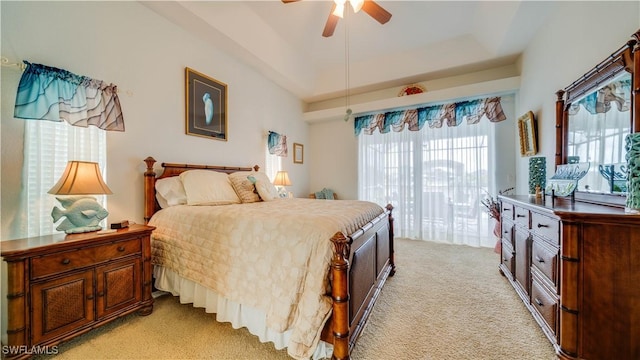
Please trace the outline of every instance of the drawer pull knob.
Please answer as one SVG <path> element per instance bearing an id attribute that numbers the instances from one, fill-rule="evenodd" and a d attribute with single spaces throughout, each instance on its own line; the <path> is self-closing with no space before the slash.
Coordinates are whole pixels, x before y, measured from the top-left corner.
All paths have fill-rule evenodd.
<path id="1" fill-rule="evenodd" d="M 119 246 L 117 249 L 118 251 L 123 252 L 125 249 L 125 247 L 123 246 Z"/>
<path id="2" fill-rule="evenodd" d="M 541 258 L 538 256 L 536 256 L 536 261 L 540 262 L 538 263 L 543 263 L 545 262 L 543 258 Z"/>
<path id="3" fill-rule="evenodd" d="M 100 293 L 99 291 L 97 295 L 100 297 L 103 297 L 104 296 L 104 292 L 101 291 Z"/>
<path id="4" fill-rule="evenodd" d="M 525 215 L 519 214 L 515 215 L 519 218 L 521 217 L 525 217 Z"/>
<path id="5" fill-rule="evenodd" d="M 93 294 L 89 294 L 91 295 L 87 295 L 87 299 L 90 300 L 92 300 L 94 298 Z"/>
<path id="6" fill-rule="evenodd" d="M 542 227 L 548 228 L 549 226 L 550 225 L 542 224 L 538 223 L 537 226 L 539 228 L 544 228 Z"/>
<path id="7" fill-rule="evenodd" d="M 511 211 L 511 209 L 509 208 L 504 208 L 503 210 L 504 212 L 509 211 Z"/>
<path id="8" fill-rule="evenodd" d="M 70 259 L 66 258 L 65 258 L 60 262 L 65 265 L 66 265 L 70 263 Z"/>
<path id="9" fill-rule="evenodd" d="M 544 303 L 537 298 L 534 298 L 534 300 L 538 306 L 544 306 Z"/>

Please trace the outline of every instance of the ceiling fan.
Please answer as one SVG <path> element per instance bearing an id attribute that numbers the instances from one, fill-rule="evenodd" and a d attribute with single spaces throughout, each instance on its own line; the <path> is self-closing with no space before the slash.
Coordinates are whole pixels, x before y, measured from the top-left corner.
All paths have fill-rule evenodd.
<path id="1" fill-rule="evenodd" d="M 356 13 L 362 10 L 381 24 L 384 24 L 389 21 L 392 15 L 373 0 L 334 0 L 334 2 L 330 13 L 325 25 L 322 35 L 324 37 L 329 37 L 333 35 L 339 19 L 343 17 L 344 9 L 346 2 L 350 3 L 355 13 Z M 281 0 L 285 4 L 299 1 L 301 0 Z"/>

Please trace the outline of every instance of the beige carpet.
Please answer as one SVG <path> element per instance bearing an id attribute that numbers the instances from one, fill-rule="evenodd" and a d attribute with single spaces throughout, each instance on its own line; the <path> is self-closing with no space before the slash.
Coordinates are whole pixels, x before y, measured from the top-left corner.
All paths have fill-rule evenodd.
<path id="1" fill-rule="evenodd" d="M 388 280 L 352 355 L 354 359 L 550 359 L 556 358 L 552 347 L 507 281 L 498 272 L 499 257 L 492 250 L 403 239 L 396 239 L 397 274 Z M 286 350 L 276 351 L 271 343 L 264 344 L 244 329 L 234 329 L 227 323 L 216 323 L 213 315 L 188 305 L 181 305 L 173 296 L 157 297 L 153 313 L 146 317 L 131 315 L 100 328 L 60 346 L 56 360 L 73 359 L 287 359 Z"/>

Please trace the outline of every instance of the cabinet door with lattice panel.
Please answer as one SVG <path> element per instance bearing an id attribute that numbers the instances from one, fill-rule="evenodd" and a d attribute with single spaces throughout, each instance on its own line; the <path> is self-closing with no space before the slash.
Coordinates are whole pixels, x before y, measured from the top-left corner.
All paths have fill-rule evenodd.
<path id="1" fill-rule="evenodd" d="M 58 279 L 31 283 L 31 290 L 32 308 L 33 314 L 31 319 L 32 329 L 32 335 L 31 344 L 41 343 L 52 339 L 61 337 L 85 325 L 93 323 L 94 317 L 93 268 L 83 272 L 72 274 Z"/>
<path id="2" fill-rule="evenodd" d="M 120 311 L 137 304 L 142 300 L 141 261 L 139 257 L 119 261 L 102 266 L 96 267 L 96 311 L 98 320 L 109 315 Z"/>

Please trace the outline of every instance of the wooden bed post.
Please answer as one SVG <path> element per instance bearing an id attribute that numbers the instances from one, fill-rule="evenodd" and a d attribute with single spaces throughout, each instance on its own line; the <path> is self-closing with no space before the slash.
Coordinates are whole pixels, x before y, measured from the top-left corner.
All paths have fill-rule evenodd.
<path id="1" fill-rule="evenodd" d="M 150 156 L 143 160 L 147 164 L 147 168 L 144 174 L 144 214 L 144 221 L 146 225 L 155 211 L 155 185 L 156 175 L 154 169 L 154 163 L 157 161 L 152 157 Z"/>
<path id="2" fill-rule="evenodd" d="M 346 360 L 350 358 L 349 351 L 349 305 L 348 274 L 349 264 L 348 260 L 350 251 L 350 247 L 349 240 L 340 232 L 338 232 L 330 239 L 334 246 L 334 251 L 331 264 L 332 284 L 333 312 L 333 326 L 334 346 L 332 359 L 341 360 Z"/>
<path id="3" fill-rule="evenodd" d="M 391 204 L 387 204 L 385 208 L 388 212 L 389 234 L 389 260 L 391 267 L 389 274 L 389 276 L 394 276 L 396 269 L 394 257 L 394 219 L 392 213 L 394 208 Z"/>

